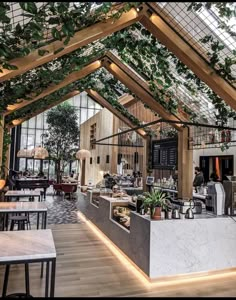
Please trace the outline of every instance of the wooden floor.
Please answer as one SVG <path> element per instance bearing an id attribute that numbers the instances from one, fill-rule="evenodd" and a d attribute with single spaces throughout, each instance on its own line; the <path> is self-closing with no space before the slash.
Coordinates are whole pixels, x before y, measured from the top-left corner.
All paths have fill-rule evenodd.
<path id="1" fill-rule="evenodd" d="M 68 224 L 50 225 L 49 227 L 53 230 L 53 234 L 57 251 L 57 258 L 56 281 L 55 296 L 62 297 L 84 297 L 88 296 L 97 297 L 121 296 L 136 297 L 152 297 L 171 296 L 175 297 L 196 296 L 236 296 L 236 276 L 229 276 L 222 279 L 207 280 L 189 283 L 159 287 L 149 287 L 145 285 L 131 272 L 117 258 L 111 251 L 91 230 L 85 223 L 80 224 Z M 31 295 L 40 297 L 44 297 L 44 280 L 40 279 L 40 264 L 30 264 L 30 279 Z M 12 268 L 10 273 L 8 293 L 19 292 L 24 292 L 24 270 L 21 265 L 17 265 Z M 2 289 L 3 271 L 3 266 L 0 269 L 0 290 Z"/>

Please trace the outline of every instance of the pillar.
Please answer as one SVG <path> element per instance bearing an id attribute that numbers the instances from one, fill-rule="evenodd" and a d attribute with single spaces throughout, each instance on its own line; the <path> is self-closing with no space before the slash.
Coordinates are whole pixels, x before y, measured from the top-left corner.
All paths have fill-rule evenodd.
<path id="1" fill-rule="evenodd" d="M 118 146 L 114 146 L 113 148 L 112 146 L 112 156 L 110 162 L 110 170 L 111 174 L 116 174 L 117 172 L 117 164 L 118 164 L 117 160 L 119 147 Z M 113 134 L 118 133 L 119 123 L 119 119 L 115 116 L 113 114 Z M 112 143 L 114 144 L 118 144 L 118 136 L 116 136 L 112 138 Z"/>
<path id="2" fill-rule="evenodd" d="M 151 154 L 150 156 L 151 148 L 151 138 L 152 137 L 148 136 L 142 141 L 144 142 L 143 161 L 143 191 L 148 191 L 148 188 L 146 184 L 146 177 L 150 175 L 148 171 L 150 170 L 151 166 Z"/>
<path id="3" fill-rule="evenodd" d="M 186 127 L 182 129 L 184 130 L 178 132 L 178 197 L 181 198 L 185 197 L 186 198 L 192 199 L 193 185 L 192 186 L 193 180 L 193 151 L 188 149 L 189 133 L 190 128 Z"/>
<path id="4" fill-rule="evenodd" d="M 4 117 L 2 114 L 0 117 L 0 166 L 2 166 L 3 151 L 3 147 L 4 131 Z"/>

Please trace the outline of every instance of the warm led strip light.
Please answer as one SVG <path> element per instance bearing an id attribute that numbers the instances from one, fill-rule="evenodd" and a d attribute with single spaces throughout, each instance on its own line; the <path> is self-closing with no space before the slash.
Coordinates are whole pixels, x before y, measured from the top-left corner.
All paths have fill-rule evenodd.
<path id="1" fill-rule="evenodd" d="M 206 270 L 206 274 L 198 273 L 191 274 L 187 274 L 176 275 L 169 279 L 166 277 L 165 279 L 159 278 L 161 279 L 153 279 L 158 281 L 151 282 L 146 276 L 114 243 L 107 237 L 105 235 L 100 229 L 84 216 L 84 214 L 80 212 L 77 212 L 78 217 L 88 225 L 91 229 L 104 243 L 117 257 L 128 270 L 133 272 L 136 277 L 144 283 L 148 287 L 157 287 L 182 284 L 191 282 L 204 281 L 208 281 L 216 279 L 225 278 L 229 276 L 236 276 L 236 270 L 231 271 L 225 270 L 220 273 L 214 274 L 209 274 Z M 179 279 L 182 276 L 190 276 L 192 277 Z"/>
<path id="2" fill-rule="evenodd" d="M 142 272 L 137 270 L 137 267 L 135 267 L 133 262 L 125 255 L 121 251 L 111 240 L 104 235 L 100 229 L 99 229 L 80 212 L 77 212 L 78 217 L 88 225 L 91 229 L 104 243 L 116 256 L 126 268 L 130 271 L 131 271 L 146 285 L 150 284 L 149 280 L 141 273 Z"/>

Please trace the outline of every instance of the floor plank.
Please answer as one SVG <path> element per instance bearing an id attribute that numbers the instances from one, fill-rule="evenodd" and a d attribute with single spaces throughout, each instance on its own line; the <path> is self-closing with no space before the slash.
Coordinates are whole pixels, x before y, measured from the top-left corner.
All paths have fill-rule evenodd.
<path id="1" fill-rule="evenodd" d="M 78 224 L 63 224 L 49 225 L 48 227 L 52 229 L 57 251 L 57 266 L 55 296 L 68 297 L 110 297 L 120 297 L 124 296 L 135 297 L 162 297 L 213 296 L 224 297 L 236 296 L 236 286 L 235 284 L 236 276 L 230 276 L 220 279 L 199 281 L 195 283 L 188 283 L 158 287 L 148 287 L 141 282 L 136 276 L 125 267 L 98 237 L 89 229 L 87 225 L 82 222 Z M 30 279 L 31 295 L 40 297 L 44 297 L 44 279 L 40 280 L 40 264 L 30 264 Z M 17 265 L 12 267 L 10 274 L 8 293 L 19 292 L 24 292 L 24 270 L 22 266 Z M 2 288 L 3 273 L 4 268 L 0 267 L 0 291 Z"/>

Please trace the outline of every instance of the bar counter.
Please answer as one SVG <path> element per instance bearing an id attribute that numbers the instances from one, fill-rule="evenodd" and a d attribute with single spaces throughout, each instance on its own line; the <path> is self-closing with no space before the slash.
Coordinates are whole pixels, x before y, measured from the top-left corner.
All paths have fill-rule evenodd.
<path id="1" fill-rule="evenodd" d="M 99 197 L 99 208 L 89 201 L 88 196 L 82 196 L 79 202 L 79 210 L 92 222 L 123 252 L 131 259 L 146 276 L 150 281 L 164 277 L 197 273 L 224 270 L 236 267 L 236 221 L 227 216 L 215 216 L 207 214 L 195 215 L 195 219 L 185 219 L 183 214 L 180 219 L 151 220 L 149 215 L 141 215 L 134 211 L 131 211 L 130 218 L 130 230 L 125 228 L 111 218 L 112 205 L 127 205 L 132 202 L 128 199 L 123 200 L 102 196 Z"/>

